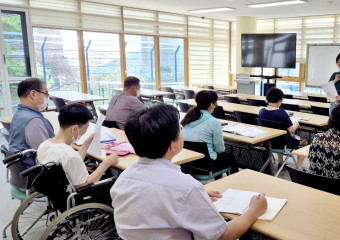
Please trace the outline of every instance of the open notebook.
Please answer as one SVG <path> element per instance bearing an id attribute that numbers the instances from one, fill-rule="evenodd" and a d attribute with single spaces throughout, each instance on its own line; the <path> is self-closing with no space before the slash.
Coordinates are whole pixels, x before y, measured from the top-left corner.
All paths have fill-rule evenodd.
<path id="1" fill-rule="evenodd" d="M 221 212 L 236 214 L 242 214 L 248 209 L 250 200 L 254 195 L 258 195 L 260 193 L 247 191 L 232 189 L 230 188 L 222 194 L 223 197 L 217 200 L 214 204 L 218 211 Z M 280 199 L 276 198 L 266 197 L 268 206 L 266 212 L 257 219 L 272 221 L 287 201 L 287 199 Z"/>
<path id="2" fill-rule="evenodd" d="M 240 123 L 236 123 L 236 124 L 226 126 L 222 128 L 223 131 L 232 133 L 248 137 L 256 137 L 264 135 L 268 133 L 268 132 L 252 126 L 247 126 L 243 124 Z"/>

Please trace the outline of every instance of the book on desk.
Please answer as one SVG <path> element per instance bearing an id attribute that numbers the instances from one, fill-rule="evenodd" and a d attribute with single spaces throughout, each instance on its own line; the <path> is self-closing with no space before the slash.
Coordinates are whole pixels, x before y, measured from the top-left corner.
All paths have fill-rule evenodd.
<path id="1" fill-rule="evenodd" d="M 251 126 L 247 126 L 243 124 L 239 123 L 236 123 L 236 124 L 225 126 L 222 129 L 223 131 L 248 137 L 256 137 L 264 135 L 270 132 L 266 131 L 265 131 L 255 127 Z"/>

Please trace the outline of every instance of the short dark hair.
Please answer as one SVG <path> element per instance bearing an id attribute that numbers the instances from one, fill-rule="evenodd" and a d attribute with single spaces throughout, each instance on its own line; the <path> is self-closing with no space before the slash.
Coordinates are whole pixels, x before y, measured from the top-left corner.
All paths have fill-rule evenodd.
<path id="1" fill-rule="evenodd" d="M 178 138 L 180 130 L 179 121 L 179 112 L 175 107 L 161 103 L 159 104 L 155 104 L 151 106 L 146 106 L 132 113 L 129 118 L 125 126 L 125 133 L 129 141 L 134 148 L 135 151 L 138 156 L 153 159 L 164 157 L 172 141 L 176 141 Z"/>
<path id="2" fill-rule="evenodd" d="M 331 128 L 335 128 L 339 130 L 340 130 L 340 104 L 338 104 L 332 111 L 330 115 L 328 123 L 328 127 L 329 129 Z"/>
<path id="3" fill-rule="evenodd" d="M 132 76 L 128 76 L 124 81 L 124 88 L 129 88 L 133 86 L 136 86 L 140 84 L 140 80 L 136 77 Z"/>
<path id="4" fill-rule="evenodd" d="M 268 102 L 272 103 L 276 103 L 283 99 L 283 94 L 282 90 L 275 87 L 271 87 L 267 92 L 266 94 L 266 98 Z"/>
<path id="5" fill-rule="evenodd" d="M 45 83 L 41 80 L 37 78 L 27 78 L 19 83 L 18 85 L 17 92 L 19 98 L 23 98 L 28 96 L 31 90 L 34 90 L 39 92 L 42 91 L 43 85 L 45 85 Z"/>
<path id="6" fill-rule="evenodd" d="M 340 57 L 340 53 L 339 53 L 336 58 L 336 63 L 337 63 Z"/>
<path id="7" fill-rule="evenodd" d="M 60 109 L 60 112 L 58 118 L 60 126 L 62 129 L 66 129 L 71 126 L 74 125 L 79 125 L 79 127 L 81 127 L 87 123 L 89 121 L 93 119 L 93 117 L 91 113 L 87 107 L 81 104 L 75 103 L 71 104 L 66 105 Z"/>
<path id="8" fill-rule="evenodd" d="M 207 90 L 203 90 L 199 92 L 194 97 L 197 104 L 195 107 L 190 109 L 185 116 L 181 123 L 182 125 L 183 126 L 197 120 L 201 117 L 201 110 L 207 110 L 211 104 L 212 103 L 216 105 L 217 99 L 218 101 L 218 96 L 216 92 Z"/>

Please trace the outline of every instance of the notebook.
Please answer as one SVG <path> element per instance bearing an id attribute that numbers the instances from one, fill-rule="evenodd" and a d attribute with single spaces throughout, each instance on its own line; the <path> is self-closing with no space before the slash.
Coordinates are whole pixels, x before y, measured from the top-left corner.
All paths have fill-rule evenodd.
<path id="1" fill-rule="evenodd" d="M 110 142 L 111 141 L 115 141 L 116 139 L 115 137 L 108 133 L 101 131 L 100 136 L 100 143 Z M 92 134 L 91 132 L 87 132 L 75 143 L 79 146 L 82 145 L 87 138 Z"/>
<path id="2" fill-rule="evenodd" d="M 264 135 L 270 132 L 266 131 L 265 131 L 255 127 L 251 126 L 247 126 L 240 123 L 236 123 L 236 124 L 225 126 L 222 129 L 223 131 L 232 133 L 248 137 L 256 137 Z"/>
<path id="3" fill-rule="evenodd" d="M 258 195 L 260 193 L 247 191 L 232 189 L 230 188 L 222 194 L 223 197 L 218 199 L 214 204 L 218 211 L 221 212 L 236 214 L 242 214 L 248 209 L 250 200 L 254 195 Z M 272 221 L 279 212 L 283 207 L 287 201 L 287 199 L 283 199 L 267 197 L 266 198 L 268 206 L 266 212 L 257 218 L 263 220 Z"/>

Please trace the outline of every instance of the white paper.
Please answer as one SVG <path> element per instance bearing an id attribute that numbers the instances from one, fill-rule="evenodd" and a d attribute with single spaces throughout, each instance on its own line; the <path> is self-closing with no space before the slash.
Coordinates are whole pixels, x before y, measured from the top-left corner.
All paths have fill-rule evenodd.
<path id="1" fill-rule="evenodd" d="M 333 81 L 331 81 L 321 85 L 321 87 L 325 92 L 329 98 L 331 102 L 334 102 L 336 99 L 336 97 L 338 94 L 334 84 Z"/>
<path id="2" fill-rule="evenodd" d="M 255 127 L 252 127 L 248 126 L 238 123 L 235 124 L 226 126 L 222 128 L 223 131 L 232 133 L 237 134 L 248 137 L 256 137 L 267 134 L 268 132 Z"/>
<path id="3" fill-rule="evenodd" d="M 290 117 L 290 119 L 294 125 L 296 122 L 298 123 L 302 118 L 296 117 Z"/>
<path id="4" fill-rule="evenodd" d="M 101 156 L 101 148 L 100 144 L 101 130 L 102 124 L 105 119 L 105 116 L 101 114 L 98 119 L 95 126 L 94 137 L 88 149 L 88 153 L 94 155 Z"/>
<path id="5" fill-rule="evenodd" d="M 242 214 L 248 209 L 251 198 L 255 195 L 257 195 L 260 193 L 247 191 L 233 189 L 229 188 L 229 189 L 221 195 L 224 196 L 213 203 L 219 212 L 223 212 L 237 214 Z M 285 204 L 287 201 L 287 199 L 280 199 L 276 198 L 266 197 L 268 207 L 265 213 L 258 217 L 258 219 L 272 221 Z"/>

